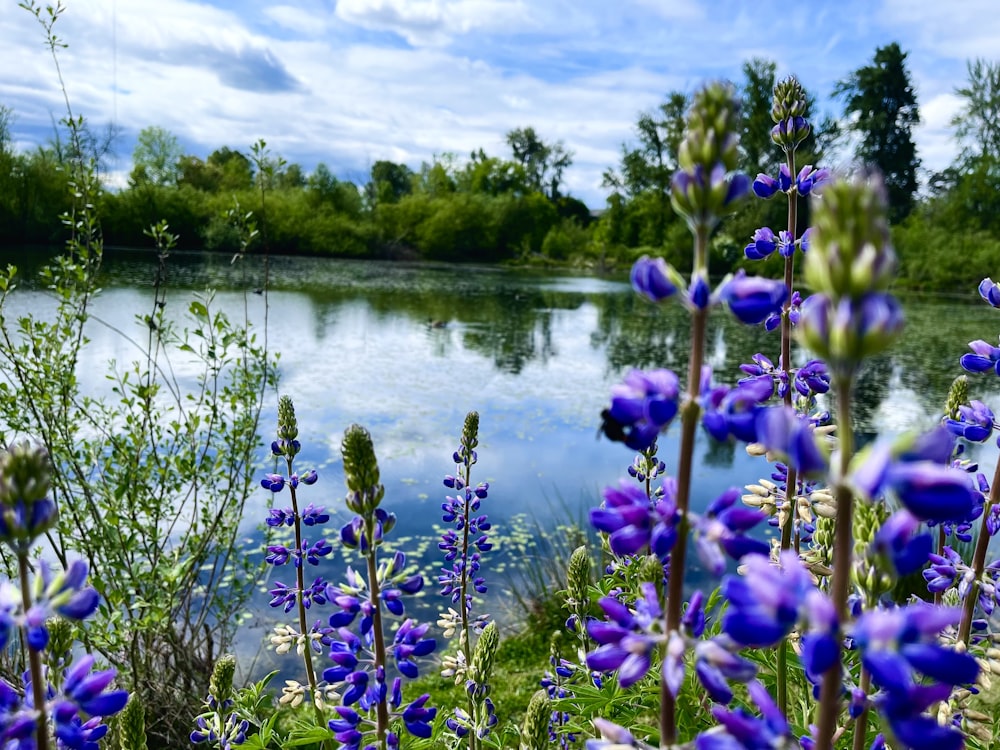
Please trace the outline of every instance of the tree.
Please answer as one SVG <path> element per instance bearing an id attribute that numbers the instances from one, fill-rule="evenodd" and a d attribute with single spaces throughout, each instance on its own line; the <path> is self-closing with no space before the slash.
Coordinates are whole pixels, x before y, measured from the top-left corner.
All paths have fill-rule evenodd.
<path id="1" fill-rule="evenodd" d="M 857 133 L 861 138 L 856 151 L 857 158 L 880 169 L 884 177 L 888 193 L 891 220 L 897 221 L 905 217 L 913 207 L 913 197 L 917 189 L 917 170 L 920 164 L 912 134 L 912 128 L 920 122 L 916 95 L 905 65 L 906 55 L 896 42 L 877 49 L 872 64 L 861 67 L 835 86 L 834 95 L 844 99 L 846 116 L 850 119 L 849 128 Z"/>
<path id="2" fill-rule="evenodd" d="M 565 149 L 562 140 L 550 145 L 542 140 L 531 126 L 524 128 L 517 128 L 507 133 L 506 140 L 512 151 L 514 161 L 523 168 L 527 184 L 530 189 L 545 194 L 553 201 L 559 197 L 559 186 L 562 182 L 563 173 L 572 163 L 572 152 Z"/>
<path id="3" fill-rule="evenodd" d="M 993 164 L 1000 164 L 1000 63 L 977 59 L 967 63 L 968 85 L 955 89 L 956 94 L 964 100 L 962 108 L 951 122 L 956 129 L 956 137 L 963 146 L 961 158 L 967 163 L 977 160 L 989 161 Z"/>
<path id="4" fill-rule="evenodd" d="M 5 105 L 0 104 L 0 155 L 12 155 L 13 147 L 12 125 L 14 117 L 14 113 L 13 109 Z"/>
<path id="5" fill-rule="evenodd" d="M 184 154 L 177 137 L 162 127 L 151 126 L 142 129 L 139 133 L 133 155 L 133 169 L 128 179 L 133 186 L 148 184 L 163 186 L 176 184 L 180 173 L 179 162 Z"/>
<path id="6" fill-rule="evenodd" d="M 412 192 L 413 172 L 405 165 L 385 160 L 379 160 L 372 165 L 371 178 L 365 190 L 369 205 L 373 207 L 382 203 L 397 203 L 403 196 Z"/>
<path id="7" fill-rule="evenodd" d="M 254 176 L 253 166 L 249 158 L 242 152 L 223 146 L 210 154 L 207 160 L 208 165 L 218 170 L 220 175 L 218 189 L 227 191 L 231 191 L 250 188 L 253 184 Z"/>
<path id="8" fill-rule="evenodd" d="M 639 141 L 638 147 L 622 146 L 622 162 L 618 171 L 611 169 L 605 171 L 602 184 L 629 198 L 633 204 L 637 202 L 652 208 L 651 236 L 647 240 L 656 247 L 663 244 L 666 226 L 670 218 L 669 195 L 670 182 L 678 167 L 678 153 L 685 126 L 684 120 L 688 104 L 686 94 L 674 91 L 653 111 L 640 114 L 635 128 Z"/>

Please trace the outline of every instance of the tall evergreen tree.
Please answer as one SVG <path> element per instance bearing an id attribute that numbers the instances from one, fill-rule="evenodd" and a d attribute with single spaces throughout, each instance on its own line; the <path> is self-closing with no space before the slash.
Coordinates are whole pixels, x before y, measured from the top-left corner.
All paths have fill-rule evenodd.
<path id="1" fill-rule="evenodd" d="M 860 137 L 856 152 L 857 159 L 879 168 L 884 175 L 890 206 L 890 218 L 897 222 L 910 212 L 917 187 L 917 170 L 920 164 L 911 130 L 920 121 L 916 95 L 905 63 L 907 55 L 896 42 L 877 49 L 872 64 L 861 67 L 836 85 L 834 95 L 844 100 L 848 127 Z"/>

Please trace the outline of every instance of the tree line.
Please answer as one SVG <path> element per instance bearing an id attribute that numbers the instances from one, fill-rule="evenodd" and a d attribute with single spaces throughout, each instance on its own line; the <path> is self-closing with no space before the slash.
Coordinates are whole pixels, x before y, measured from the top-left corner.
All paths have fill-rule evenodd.
<path id="1" fill-rule="evenodd" d="M 605 170 L 606 207 L 594 212 L 563 189 L 574 155 L 562 141 L 548 141 L 530 125 L 506 133 L 507 154 L 489 155 L 481 148 L 467 155 L 441 154 L 416 169 L 392 161 L 376 160 L 363 184 L 340 179 L 322 162 L 310 173 L 270 152 L 262 141 L 248 152 L 222 145 L 203 159 L 184 152 L 174 134 L 155 126 L 139 132 L 127 188 L 102 194 L 100 210 L 107 245 L 148 246 L 144 232 L 154 223 L 165 219 L 183 248 L 237 251 L 240 222 L 252 211 L 263 243 L 270 252 L 482 262 L 568 262 L 605 267 L 625 266 L 642 253 L 662 254 L 681 269 L 689 255 L 686 229 L 669 206 L 669 192 L 689 96 L 675 90 L 654 109 L 638 114 L 632 141 L 622 144 L 619 162 Z M 1000 251 L 1000 62 L 969 61 L 966 81 L 955 90 L 963 104 L 952 125 L 961 151 L 951 166 L 920 181 L 921 169 L 912 129 L 921 122 L 917 98 L 906 63 L 907 54 L 895 43 L 877 49 L 871 62 L 843 77 L 832 94 L 843 107 L 840 117 L 808 115 L 813 127 L 800 164 L 820 165 L 850 141 L 857 163 L 876 165 L 885 175 L 902 282 L 917 289 L 955 290 L 972 275 L 990 276 Z M 70 204 L 65 161 L 73 156 L 57 134 L 47 145 L 19 154 L 13 147 L 14 111 L 0 104 L 0 244 L 59 244 L 65 233 L 58 214 Z M 781 152 L 770 142 L 772 90 L 776 81 L 776 63 L 757 58 L 744 62 L 738 87 L 743 100 L 741 154 L 744 172 L 777 174 Z M 744 265 L 742 248 L 758 226 L 782 227 L 785 209 L 773 202 L 750 201 L 712 240 L 712 272 L 721 274 Z M 117 135 L 110 130 L 84 139 L 85 156 L 103 168 Z"/>

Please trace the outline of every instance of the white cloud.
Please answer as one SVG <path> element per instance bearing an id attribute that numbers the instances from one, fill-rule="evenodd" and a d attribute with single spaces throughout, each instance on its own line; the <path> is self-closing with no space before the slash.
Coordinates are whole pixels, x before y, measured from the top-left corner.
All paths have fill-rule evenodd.
<path id="1" fill-rule="evenodd" d="M 336 9 L 336 16 L 346 22 L 371 30 L 392 32 L 404 38 L 413 46 L 437 46 L 447 44 L 454 36 L 482 29 L 495 30 L 514 30 L 530 16 L 527 6 L 520 0 L 339 0 Z"/>
<path id="2" fill-rule="evenodd" d="M 228 0 L 73 0 L 56 30 L 71 45 L 60 56 L 73 106 L 98 126 L 115 118 L 127 134 L 119 150 L 127 163 L 135 134 L 146 125 L 161 125 L 178 135 L 187 151 L 202 156 L 223 145 L 245 149 L 262 136 L 276 152 L 310 170 L 322 160 L 338 175 L 363 180 L 372 161 L 390 158 L 416 168 L 437 153 L 454 152 L 461 158 L 481 147 L 495 156 L 508 153 L 503 134 L 514 127 L 532 125 L 545 140 L 563 140 L 576 159 L 566 174 L 567 187 L 595 207 L 602 205 L 601 172 L 618 161 L 621 142 L 632 140 L 637 113 L 655 107 L 672 90 L 692 91 L 705 77 L 739 79 L 741 62 L 756 54 L 777 61 L 779 77 L 794 71 L 819 98 L 821 111 L 840 111 L 828 98 L 834 82 L 870 60 L 875 48 L 898 37 L 909 58 L 924 121 L 915 135 L 926 167 L 939 170 L 955 153 L 949 121 L 956 105 L 951 91 L 964 79 L 964 57 L 1000 50 L 1000 26 L 986 0 L 947 5 L 926 0 L 845 0 L 835 8 L 800 5 L 792 8 L 725 0 L 710 5 L 694 0 L 416 0 L 256 0 L 239 5 Z M 50 114 L 62 115 L 61 95 L 37 26 L 26 12 L 0 13 L 0 101 L 16 109 L 15 136 L 20 143 L 39 143 L 50 133 Z"/>

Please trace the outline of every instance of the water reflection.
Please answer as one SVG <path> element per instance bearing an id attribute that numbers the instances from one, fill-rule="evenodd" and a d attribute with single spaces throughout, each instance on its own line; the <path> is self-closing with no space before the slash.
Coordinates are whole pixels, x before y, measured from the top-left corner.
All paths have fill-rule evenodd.
<path id="1" fill-rule="evenodd" d="M 186 324 L 184 312 L 194 291 L 216 288 L 216 303 L 238 318 L 245 308 L 260 327 L 266 319 L 269 345 L 280 352 L 280 390 L 296 400 L 304 449 L 300 463 L 321 470 L 321 483 L 310 489 L 309 501 L 339 507 L 344 492 L 337 448 L 345 426 L 356 421 L 373 433 L 387 489 L 386 504 L 400 516 L 400 534 L 426 536 L 445 492 L 439 478 L 453 469 L 449 461 L 467 410 L 481 412 L 480 478 L 491 481 L 489 513 L 499 531 L 514 514 L 531 514 L 551 529 L 550 520 L 573 512 L 579 517 L 598 500 L 600 488 L 622 476 L 632 456 L 623 446 L 595 438 L 608 390 L 629 367 L 669 366 L 685 376 L 689 335 L 687 316 L 677 305 L 655 307 L 634 295 L 623 281 L 491 268 L 413 265 L 289 258 L 232 260 L 218 255 L 178 254 L 170 258 L 168 309 L 179 327 Z M 968 340 L 993 338 L 1000 321 L 985 305 L 907 299 L 908 326 L 901 342 L 888 354 L 868 363 L 858 382 L 854 415 L 860 432 L 870 434 L 927 425 L 938 414 Z M 80 382 L 87 391 L 106 392 L 105 368 L 112 359 L 123 366 L 139 353 L 122 333 L 144 341 L 143 329 L 133 318 L 151 307 L 155 260 L 151 253 L 113 253 L 107 259 Z M 754 481 L 765 469 L 736 446 L 715 444 L 698 435 L 692 504 L 699 508 L 730 486 Z M 778 335 L 742 326 L 718 310 L 711 317 L 708 357 L 720 381 L 733 382 L 739 365 L 759 350 L 776 359 Z M 45 292 L 26 284 L 11 301 L 15 309 L 43 314 L 52 305 Z M 270 498 L 264 491 L 248 505 L 245 532 L 250 546 L 260 543 L 256 527 Z M 996 379 L 976 379 L 973 395 L 997 401 Z M 670 465 L 676 454 L 676 429 L 660 440 L 660 454 Z M 422 562 L 434 573 L 436 551 L 432 542 Z M 175 369 L 182 381 L 190 375 L 179 361 Z M 272 406 L 262 424 L 272 425 L 275 417 Z M 266 281 L 269 294 L 254 294 Z"/>

